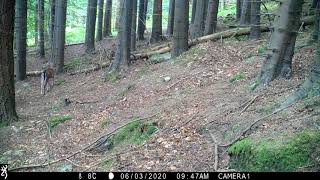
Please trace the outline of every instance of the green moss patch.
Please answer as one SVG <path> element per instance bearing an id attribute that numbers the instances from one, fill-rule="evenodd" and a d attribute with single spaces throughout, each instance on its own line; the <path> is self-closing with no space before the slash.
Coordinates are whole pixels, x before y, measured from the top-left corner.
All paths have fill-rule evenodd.
<path id="1" fill-rule="evenodd" d="M 282 138 L 277 138 L 277 140 L 262 139 L 257 142 L 249 138 L 240 141 L 231 146 L 228 150 L 228 152 L 231 158 L 230 161 L 230 167 L 242 171 L 267 172 L 285 172 L 298 171 L 302 167 L 317 164 L 317 160 L 320 156 L 320 131 L 305 131 L 287 140 L 279 140 Z"/>
<path id="2" fill-rule="evenodd" d="M 51 129 L 55 127 L 60 124 L 72 119 L 72 116 L 68 115 L 63 115 L 65 116 L 58 116 L 50 118 L 48 121 L 49 126 Z"/>
<path id="3" fill-rule="evenodd" d="M 245 74 L 241 72 L 239 73 L 238 73 L 232 76 L 229 80 L 230 83 L 232 83 L 243 80 L 244 78 L 245 80 Z"/>

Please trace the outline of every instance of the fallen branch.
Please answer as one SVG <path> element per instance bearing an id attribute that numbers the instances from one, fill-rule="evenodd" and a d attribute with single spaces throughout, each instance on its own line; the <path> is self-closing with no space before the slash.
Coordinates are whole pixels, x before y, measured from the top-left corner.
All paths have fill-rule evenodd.
<path id="1" fill-rule="evenodd" d="M 284 107 L 283 107 L 274 111 L 270 114 L 263 117 L 259 118 L 252 123 L 243 131 L 241 132 L 239 136 L 229 143 L 228 144 L 220 145 L 218 146 L 223 147 L 228 147 L 232 145 L 241 139 L 241 137 L 245 135 L 254 125 L 261 121 L 278 113 L 290 107 L 292 105 Z"/>
<path id="2" fill-rule="evenodd" d="M 253 102 L 261 95 L 257 95 L 252 99 L 247 103 L 247 104 L 242 110 L 240 113 L 240 115 L 245 111 L 246 111 L 251 104 L 253 104 Z"/>
<path id="3" fill-rule="evenodd" d="M 218 146 L 219 148 L 218 143 L 216 139 L 211 132 L 209 132 L 212 139 L 214 143 L 214 169 L 217 173 L 218 169 Z"/>
<path id="4" fill-rule="evenodd" d="M 62 161 L 69 161 L 66 159 L 69 159 L 74 156 L 86 150 L 91 147 L 91 146 L 97 142 L 102 138 L 106 136 L 110 136 L 120 129 L 124 127 L 129 124 L 134 122 L 143 120 L 148 119 L 155 116 L 159 114 L 159 112 L 155 114 L 148 117 L 137 119 L 138 120 L 131 121 L 123 125 L 122 125 L 110 132 L 97 138 L 96 140 L 91 143 L 87 145 L 81 149 L 66 157 L 62 158 L 49 162 L 41 164 L 32 165 L 28 165 L 14 168 L 10 169 L 10 171 L 14 171 L 18 170 L 25 169 L 35 168 L 48 166 Z"/>

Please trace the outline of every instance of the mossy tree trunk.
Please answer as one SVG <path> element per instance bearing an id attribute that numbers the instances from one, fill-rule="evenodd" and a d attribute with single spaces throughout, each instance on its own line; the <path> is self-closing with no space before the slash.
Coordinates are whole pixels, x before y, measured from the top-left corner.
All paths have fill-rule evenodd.
<path id="1" fill-rule="evenodd" d="M 106 0 L 105 9 L 104 18 L 104 22 L 103 37 L 111 36 L 112 35 L 111 28 L 112 11 L 112 0 Z"/>
<path id="2" fill-rule="evenodd" d="M 236 3 L 236 20 L 239 21 L 241 16 L 241 11 L 242 7 L 241 9 L 242 4 L 242 0 L 237 0 Z"/>
<path id="3" fill-rule="evenodd" d="M 45 56 L 45 49 L 44 26 L 44 0 L 38 0 L 38 9 L 39 7 L 38 11 L 39 25 L 39 54 L 41 58 L 44 58 Z"/>
<path id="4" fill-rule="evenodd" d="M 240 21 L 240 25 L 242 26 L 249 25 L 250 23 L 251 7 L 251 0 L 242 0 L 241 14 Z"/>
<path id="5" fill-rule="evenodd" d="M 156 43 L 162 40 L 162 0 L 154 0 L 153 12 L 152 35 L 151 33 L 150 43 Z"/>
<path id="6" fill-rule="evenodd" d="M 274 26 L 274 30 L 272 34 L 269 46 L 267 52 L 267 56 L 263 63 L 261 71 L 260 78 L 261 85 L 265 86 L 274 79 L 279 76 L 289 78 L 292 72 L 291 68 L 292 64 L 292 58 L 294 51 L 295 42 L 299 27 L 301 15 L 302 10 L 303 0 L 288 0 L 281 3 L 280 10 L 280 15 L 275 18 Z"/>
<path id="7" fill-rule="evenodd" d="M 96 24 L 97 6 L 97 0 L 88 0 L 87 12 L 86 27 L 85 43 L 86 49 L 86 53 L 90 53 L 94 51 L 95 49 L 95 28 Z"/>
<path id="8" fill-rule="evenodd" d="M 96 41 L 101 41 L 103 37 L 103 12 L 104 4 L 104 0 L 98 0 L 98 19 L 97 26 Z"/>
<path id="9" fill-rule="evenodd" d="M 205 35 L 208 35 L 213 33 L 216 32 L 217 23 L 217 19 L 219 4 L 219 0 L 210 0 L 208 6 L 208 13 L 205 26 Z"/>
<path id="10" fill-rule="evenodd" d="M 14 74 L 14 55 L 13 50 L 14 32 L 15 4 L 15 0 L 0 0 L 0 31 L 1 29 L 0 38 L 0 124 L 7 124 L 18 119 L 16 111 L 15 100 Z"/>
<path id="11" fill-rule="evenodd" d="M 137 0 L 131 0 L 133 1 L 132 4 L 133 2 L 132 15 L 131 34 L 131 51 L 135 51 L 136 49 L 136 34 L 137 30 L 136 32 L 137 22 Z"/>
<path id="12" fill-rule="evenodd" d="M 173 34 L 174 20 L 175 10 L 174 12 L 175 8 L 175 0 L 170 0 L 169 3 L 169 8 L 168 19 L 167 34 L 168 36 L 172 36 Z"/>
<path id="13" fill-rule="evenodd" d="M 144 28 L 146 12 L 145 11 L 145 1 L 147 0 L 139 0 L 139 9 L 138 22 L 137 35 L 137 39 L 140 40 L 144 40 Z"/>
<path id="14" fill-rule="evenodd" d="M 195 14 L 194 21 L 193 25 L 191 29 L 191 36 L 192 38 L 196 38 L 200 37 L 204 35 L 204 31 L 203 33 L 205 22 L 204 24 L 204 20 L 205 12 L 204 14 L 205 8 L 205 1 L 207 0 L 198 0 L 196 5 L 196 9 Z"/>
<path id="15" fill-rule="evenodd" d="M 55 21 L 54 30 L 55 30 L 54 37 L 54 41 L 53 62 L 56 68 L 57 75 L 63 72 L 64 62 L 65 39 L 66 21 L 67 1 L 68 0 L 58 0 L 60 1 L 56 1 L 55 17 Z"/>
<path id="16" fill-rule="evenodd" d="M 173 45 L 171 53 L 171 57 L 176 57 L 188 50 L 188 40 L 189 20 L 189 1 L 181 1 L 177 0 L 175 3 L 174 11 L 176 12 L 175 15 L 174 22 L 173 41 Z"/>
<path id="17" fill-rule="evenodd" d="M 132 14 L 132 3 L 134 3 L 130 0 L 121 0 L 123 5 L 121 9 L 120 10 L 120 14 L 122 18 L 120 20 L 120 25 L 118 34 L 118 38 L 116 54 L 108 71 L 108 74 L 116 73 L 116 72 L 129 69 L 128 68 L 128 67 L 130 60 L 130 50 L 131 34 Z"/>
<path id="18" fill-rule="evenodd" d="M 22 80 L 26 79 L 26 49 L 27 41 L 26 43 L 27 37 L 27 1 L 23 0 L 16 0 L 16 4 L 15 23 L 15 33 L 16 37 L 15 37 L 17 53 L 16 62 L 16 74 L 17 80 L 23 81 Z"/>
<path id="19" fill-rule="evenodd" d="M 260 25 L 260 14 L 261 4 L 261 0 L 253 0 L 251 3 L 251 17 L 250 19 L 251 23 L 250 39 L 259 39 L 261 35 Z"/>

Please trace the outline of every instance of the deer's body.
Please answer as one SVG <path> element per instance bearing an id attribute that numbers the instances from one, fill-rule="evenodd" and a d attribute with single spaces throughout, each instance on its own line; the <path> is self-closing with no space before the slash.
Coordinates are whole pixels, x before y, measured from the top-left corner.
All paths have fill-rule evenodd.
<path id="1" fill-rule="evenodd" d="M 48 92 L 54 85 L 54 69 L 49 67 L 48 68 L 44 70 L 41 74 L 41 94 L 45 95 L 46 90 Z M 50 84 L 50 80 L 52 81 Z"/>

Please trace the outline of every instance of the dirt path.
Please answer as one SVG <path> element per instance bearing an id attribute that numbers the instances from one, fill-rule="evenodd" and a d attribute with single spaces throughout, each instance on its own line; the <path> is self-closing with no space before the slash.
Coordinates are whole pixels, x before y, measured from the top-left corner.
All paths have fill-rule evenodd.
<path id="1" fill-rule="evenodd" d="M 172 63 L 171 61 L 153 65 L 147 65 L 142 62 L 136 62 L 125 77 L 113 83 L 103 81 L 102 77 L 103 71 L 99 71 L 88 74 L 80 74 L 75 76 L 61 75 L 55 80 L 61 83 L 45 96 L 39 95 L 39 87 L 38 78 L 29 78 L 23 82 L 17 83 L 17 97 L 18 113 L 22 120 L 9 127 L 1 128 L 0 154 L 13 154 L 9 164 L 16 166 L 43 163 L 47 161 L 66 157 L 89 144 L 102 134 L 109 132 L 136 117 L 147 117 L 157 113 L 153 120 L 164 124 L 163 128 L 141 147 L 133 146 L 123 150 L 130 152 L 114 156 L 110 169 L 106 169 L 102 164 L 112 154 L 94 154 L 85 151 L 65 161 L 38 170 L 60 170 L 65 165 L 71 164 L 74 171 L 93 170 L 105 171 L 109 170 L 132 171 L 212 171 L 214 166 L 213 144 L 210 133 L 214 135 L 221 144 L 231 141 L 234 137 L 252 121 L 267 111 L 265 108 L 286 97 L 303 79 L 307 63 L 302 63 L 302 54 L 305 61 L 312 57 L 314 53 L 312 48 L 307 48 L 295 55 L 294 67 L 296 73 L 292 80 L 275 80 L 268 89 L 257 92 L 250 92 L 249 85 L 258 73 L 262 58 L 255 55 L 263 45 L 265 41 L 231 41 L 224 44 L 210 42 L 196 46 Z M 296 127 L 303 127 L 294 121 L 287 122 L 282 119 L 303 114 L 293 107 L 289 112 L 275 116 L 254 132 L 257 137 L 269 136 L 271 132 L 278 132 L 286 128 L 290 132 L 294 132 Z M 49 117 L 70 115 L 72 119 L 54 128 L 49 138 L 46 123 Z M 228 156 L 224 150 L 220 148 L 219 168 L 228 169 Z M 258 94 L 262 95 L 240 115 L 242 109 L 241 105 Z M 68 106 L 64 105 L 64 98 L 80 102 L 96 102 L 83 104 L 73 103 Z M 170 77 L 171 81 L 165 82 L 164 77 Z M 106 120 L 110 121 L 107 126 L 103 126 Z M 203 125 L 209 122 L 213 122 L 208 125 Z M 128 86 L 132 87 L 127 92 Z M 234 83 L 229 81 L 235 79 Z"/>

